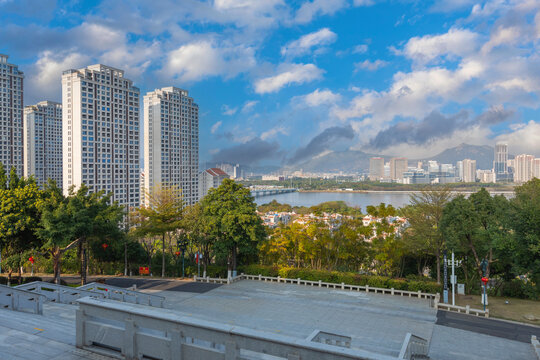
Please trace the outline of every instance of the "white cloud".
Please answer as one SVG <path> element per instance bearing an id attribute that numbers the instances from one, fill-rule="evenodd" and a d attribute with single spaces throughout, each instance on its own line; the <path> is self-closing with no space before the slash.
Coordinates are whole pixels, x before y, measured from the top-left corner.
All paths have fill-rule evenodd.
<path id="1" fill-rule="evenodd" d="M 214 19 L 216 21 L 227 21 L 235 23 L 238 27 L 259 28 L 266 28 L 276 26 L 281 21 L 285 20 L 288 14 L 288 8 L 283 0 L 213 0 L 213 6 L 218 12 L 220 16 Z M 201 15 L 203 17 L 205 16 L 203 11 Z"/>
<path id="2" fill-rule="evenodd" d="M 46 99 L 60 101 L 61 99 L 61 77 L 63 71 L 73 68 L 80 68 L 86 66 L 91 60 L 89 56 L 76 52 L 68 52 L 54 53 L 50 51 L 45 51 L 40 54 L 36 63 L 32 66 L 26 75 L 25 83 L 25 87 L 29 92 L 28 97 L 33 100 L 41 101 Z M 44 94 L 46 94 L 46 98 L 43 98 Z"/>
<path id="3" fill-rule="evenodd" d="M 203 40 L 204 41 L 193 42 L 182 46 L 168 54 L 166 66 L 163 70 L 164 75 L 172 76 L 182 81 L 193 81 L 200 80 L 207 77 L 221 75 L 227 78 L 233 77 L 240 73 L 248 70 L 255 65 L 254 53 L 254 49 L 250 47 L 240 46 L 221 47 L 215 46 L 212 42 Z"/>
<path id="4" fill-rule="evenodd" d="M 363 70 L 374 71 L 375 71 L 380 68 L 385 66 L 389 63 L 383 60 L 378 59 L 374 61 L 366 60 L 362 62 L 356 63 L 355 64 L 355 71 Z"/>
<path id="5" fill-rule="evenodd" d="M 452 101 L 462 103 L 470 101 L 471 92 L 476 89 L 469 84 L 481 75 L 484 69 L 481 63 L 473 61 L 468 61 L 461 64 L 456 70 L 452 71 L 441 67 L 437 67 L 414 71 L 407 73 L 399 72 L 394 75 L 392 84 L 389 90 L 380 92 L 370 90 L 366 90 L 352 100 L 348 108 L 333 108 L 333 115 L 342 120 L 354 118 L 361 118 L 371 114 L 377 126 L 391 120 L 396 116 L 421 118 L 442 104 Z"/>
<path id="6" fill-rule="evenodd" d="M 260 101 L 254 100 L 250 101 L 247 101 L 243 106 L 241 112 L 244 113 L 251 111 L 259 102 Z"/>
<path id="7" fill-rule="evenodd" d="M 485 53 L 490 51 L 494 48 L 501 45 L 506 44 L 511 44 L 516 42 L 524 37 L 523 30 L 521 26 L 516 26 L 504 27 L 500 26 L 492 34 L 489 41 L 482 47 L 482 51 Z"/>
<path id="8" fill-rule="evenodd" d="M 232 108 L 227 105 L 223 105 L 222 108 L 222 114 L 225 115 L 231 116 L 235 114 L 237 112 L 238 108 L 236 107 Z"/>
<path id="9" fill-rule="evenodd" d="M 312 48 L 320 46 L 328 45 L 336 41 L 337 35 L 328 28 L 323 28 L 317 31 L 307 34 L 301 37 L 297 40 L 291 42 L 281 48 L 281 55 L 291 57 L 299 56 L 310 52 Z"/>
<path id="10" fill-rule="evenodd" d="M 354 47 L 352 52 L 354 53 L 361 54 L 366 53 L 368 50 L 368 45 L 366 44 L 360 44 Z"/>
<path id="11" fill-rule="evenodd" d="M 295 103 L 310 107 L 314 107 L 324 105 L 334 105 L 341 100 L 341 95 L 334 93 L 327 89 L 321 90 L 317 89 L 311 93 L 301 96 L 297 96 L 292 99 L 292 102 Z"/>
<path id="12" fill-rule="evenodd" d="M 411 59 L 418 63 L 423 64 L 429 63 L 437 60 L 441 57 L 448 56 L 457 56 L 461 57 L 469 55 L 473 53 L 478 49 L 479 35 L 467 29 L 452 28 L 447 33 L 439 35 L 428 35 L 421 37 L 414 37 L 409 40 L 401 53 Z"/>
<path id="13" fill-rule="evenodd" d="M 260 137 L 262 140 L 266 140 L 270 138 L 274 137 L 279 134 L 283 134 L 286 135 L 288 134 L 285 128 L 283 127 L 276 127 L 262 133 Z"/>
<path id="14" fill-rule="evenodd" d="M 354 6 L 370 6 L 375 4 L 375 0 L 354 0 L 353 3 Z"/>
<path id="15" fill-rule="evenodd" d="M 346 0 L 314 0 L 310 1 L 308 0 L 302 4 L 296 13 L 295 22 L 300 23 L 308 23 L 312 21 L 315 17 L 322 15 L 332 15 L 348 5 Z"/>
<path id="16" fill-rule="evenodd" d="M 263 78 L 255 81 L 255 92 L 261 94 L 277 92 L 282 88 L 288 85 L 295 84 L 301 84 L 313 81 L 321 78 L 324 71 L 313 64 L 286 64 L 288 65 L 283 65 L 276 75 Z"/>
<path id="17" fill-rule="evenodd" d="M 222 125 L 222 121 L 217 121 L 211 128 L 211 133 L 214 134 L 216 133 L 221 126 Z"/>
<path id="18" fill-rule="evenodd" d="M 508 143 L 509 148 L 513 154 L 518 154 L 525 153 L 540 156 L 540 123 L 531 120 L 527 123 L 517 124 L 513 127 L 511 132 L 497 136 L 494 140 Z"/>

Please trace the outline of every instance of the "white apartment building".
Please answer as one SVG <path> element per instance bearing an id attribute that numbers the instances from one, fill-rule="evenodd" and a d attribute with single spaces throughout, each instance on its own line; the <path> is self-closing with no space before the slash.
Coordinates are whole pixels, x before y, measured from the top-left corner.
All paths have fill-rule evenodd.
<path id="1" fill-rule="evenodd" d="M 496 183 L 496 175 L 494 171 L 495 170 L 477 170 L 477 172 L 476 176 L 482 184 L 483 183 Z"/>
<path id="2" fill-rule="evenodd" d="M 132 81 L 124 77 L 124 71 L 100 64 L 77 70 L 73 69 L 64 71 L 62 78 L 63 122 L 63 189 L 66 194 L 72 185 L 77 187 L 84 182 L 92 191 L 111 192 L 113 200 L 126 207 L 136 207 L 140 204 L 139 129 L 139 89 L 133 86 Z"/>
<path id="3" fill-rule="evenodd" d="M 11 167 L 14 166 L 19 177 L 23 175 L 23 85 L 24 73 L 18 70 L 18 66 L 13 64 L 8 63 L 8 56 L 0 53 L 0 161 L 4 166 L 5 170 L 9 173 Z"/>
<path id="4" fill-rule="evenodd" d="M 211 168 L 201 172 L 199 175 L 199 189 L 200 199 L 207 195 L 209 190 L 212 188 L 216 188 L 220 186 L 224 179 L 231 177 L 220 168 Z"/>
<path id="5" fill-rule="evenodd" d="M 144 184 L 145 192 L 149 192 L 155 185 L 172 186 L 180 188 L 182 192 L 182 197 L 185 205 L 191 205 L 197 202 L 199 198 L 198 173 L 199 153 L 199 127 L 198 106 L 192 98 L 188 96 L 188 91 L 173 87 L 167 87 L 147 93 L 144 97 L 144 159 L 145 169 Z"/>
<path id="6" fill-rule="evenodd" d="M 43 185 L 50 179 L 54 180 L 60 188 L 64 185 L 62 178 L 63 173 L 62 138 L 62 105 L 58 103 L 49 101 L 43 101 L 33 105 L 24 107 L 24 177 L 34 176 L 38 185 Z"/>
<path id="7" fill-rule="evenodd" d="M 514 160 L 514 183 L 523 183 L 528 181 L 533 178 L 534 170 L 534 155 L 521 154 L 516 156 Z"/>
<path id="8" fill-rule="evenodd" d="M 465 158 L 462 162 L 463 166 L 463 182 L 475 182 L 476 180 L 476 160 L 466 159 Z"/>
<path id="9" fill-rule="evenodd" d="M 399 157 L 401 158 L 392 158 L 390 161 L 390 177 L 392 180 L 396 180 L 403 179 L 403 173 L 408 171 L 408 159 L 403 157 Z"/>

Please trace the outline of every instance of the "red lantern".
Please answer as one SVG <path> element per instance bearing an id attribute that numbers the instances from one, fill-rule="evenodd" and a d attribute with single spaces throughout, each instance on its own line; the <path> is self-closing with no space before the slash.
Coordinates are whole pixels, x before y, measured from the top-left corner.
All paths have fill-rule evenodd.
<path id="1" fill-rule="evenodd" d="M 175 254 L 177 257 L 180 256 L 181 252 L 180 251 L 176 251 Z"/>
<path id="2" fill-rule="evenodd" d="M 489 280 L 487 277 L 482 277 L 481 280 L 484 284 L 484 285 L 488 285 L 487 284 Z"/>
<path id="3" fill-rule="evenodd" d="M 105 251 L 109 246 L 108 244 L 104 243 L 103 242 L 102 247 Z"/>
<path id="4" fill-rule="evenodd" d="M 35 258 L 34 260 L 33 256 L 30 256 L 28 260 L 30 262 L 33 264 L 34 264 Z"/>

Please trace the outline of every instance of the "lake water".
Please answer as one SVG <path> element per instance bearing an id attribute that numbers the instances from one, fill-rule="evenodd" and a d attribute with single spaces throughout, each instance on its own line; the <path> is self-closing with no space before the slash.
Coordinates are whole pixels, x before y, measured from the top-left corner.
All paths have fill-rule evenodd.
<path id="1" fill-rule="evenodd" d="M 397 208 L 409 204 L 411 192 L 370 192 L 366 193 L 340 192 L 294 192 L 289 193 L 274 195 L 263 196 L 255 198 L 255 202 L 259 205 L 268 203 L 275 199 L 279 203 L 289 204 L 293 206 L 305 206 L 307 207 L 330 201 L 343 201 L 350 206 L 359 207 L 365 212 L 367 205 L 377 205 L 381 203 L 390 204 Z"/>

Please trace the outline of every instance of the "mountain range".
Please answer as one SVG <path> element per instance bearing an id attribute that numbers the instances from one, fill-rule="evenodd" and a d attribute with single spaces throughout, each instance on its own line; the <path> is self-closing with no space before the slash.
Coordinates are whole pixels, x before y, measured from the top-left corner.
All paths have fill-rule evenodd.
<path id="1" fill-rule="evenodd" d="M 369 171 L 369 158 L 379 156 L 385 158 L 385 162 L 390 160 L 394 156 L 381 155 L 369 153 L 357 150 L 348 150 L 344 151 L 332 152 L 314 158 L 286 169 L 301 169 L 305 172 L 338 172 L 342 171 L 346 173 L 357 172 L 365 172 Z M 409 165 L 413 166 L 419 161 L 435 160 L 441 163 L 454 164 L 458 161 L 465 159 L 472 159 L 477 161 L 477 169 L 490 169 L 493 167 L 494 153 L 494 148 L 486 145 L 478 146 L 479 145 L 461 144 L 455 147 L 447 149 L 436 155 L 422 159 L 409 159 Z M 514 157 L 509 154 L 509 158 Z"/>

